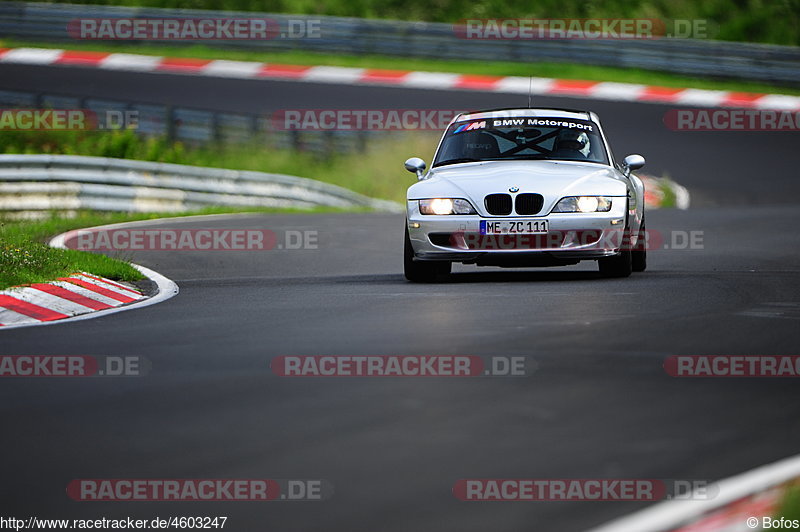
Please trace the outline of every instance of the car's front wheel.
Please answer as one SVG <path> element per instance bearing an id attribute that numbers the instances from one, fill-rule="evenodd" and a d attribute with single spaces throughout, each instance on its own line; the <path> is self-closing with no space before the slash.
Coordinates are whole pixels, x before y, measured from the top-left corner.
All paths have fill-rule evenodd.
<path id="1" fill-rule="evenodd" d="M 404 256 L 404 272 L 406 279 L 412 282 L 428 283 L 436 281 L 440 276 L 444 276 L 450 273 L 452 264 L 448 261 L 414 261 L 414 254 L 407 227 L 405 231 Z"/>
<path id="2" fill-rule="evenodd" d="M 646 270 L 647 264 L 647 236 L 644 217 L 643 218 L 637 241 L 637 243 L 632 252 L 632 271 L 637 272 L 642 272 Z"/>
<path id="3" fill-rule="evenodd" d="M 600 273 L 605 277 L 614 278 L 621 278 L 630 276 L 633 270 L 632 259 L 632 252 L 629 249 L 620 251 L 619 255 L 600 259 L 598 261 Z"/>

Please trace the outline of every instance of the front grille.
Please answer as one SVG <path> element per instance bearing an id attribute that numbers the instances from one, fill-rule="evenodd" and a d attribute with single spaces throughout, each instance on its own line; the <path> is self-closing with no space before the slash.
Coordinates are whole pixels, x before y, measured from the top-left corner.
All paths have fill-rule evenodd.
<path id="1" fill-rule="evenodd" d="M 492 215 L 509 215 L 512 211 L 512 197 L 508 194 L 490 194 L 485 197 L 484 203 L 488 213 Z"/>
<path id="2" fill-rule="evenodd" d="M 525 193 L 517 195 L 515 202 L 515 209 L 517 214 L 522 215 L 533 215 L 538 213 L 541 209 L 543 205 L 543 196 L 539 194 L 529 193 Z"/>

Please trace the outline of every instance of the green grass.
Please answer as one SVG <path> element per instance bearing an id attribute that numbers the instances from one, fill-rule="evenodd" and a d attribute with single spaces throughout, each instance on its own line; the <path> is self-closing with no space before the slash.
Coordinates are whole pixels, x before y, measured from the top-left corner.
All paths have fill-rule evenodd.
<path id="1" fill-rule="evenodd" d="M 23 241 L 15 243 L 5 243 L 0 250 L 0 289 L 32 283 L 49 281 L 78 272 L 86 272 L 111 279 L 125 281 L 135 281 L 141 279 L 142 275 L 127 263 L 100 255 L 95 255 L 72 250 L 56 250 L 38 242 Z"/>
<path id="2" fill-rule="evenodd" d="M 672 208 L 676 206 L 677 200 L 675 192 L 671 185 L 675 182 L 666 174 L 656 178 L 660 190 L 663 194 L 661 205 L 662 208 Z"/>
<path id="3" fill-rule="evenodd" d="M 183 161 L 188 157 L 186 147 L 180 142 L 169 142 L 162 138 L 154 137 L 141 137 L 131 130 L 102 132 L 89 130 L 83 131 L 50 130 L 36 131 L 10 131 L 0 131 L 0 154 L 48 154 L 79 155 L 133 159 L 177 163 Z"/>
<path id="4" fill-rule="evenodd" d="M 676 197 L 674 192 L 672 188 L 665 184 L 663 184 L 660 188 L 664 194 L 661 205 L 662 208 L 671 208 L 676 206 Z"/>
<path id="5" fill-rule="evenodd" d="M 764 83 L 734 80 L 714 80 L 654 71 L 585 65 L 535 62 L 531 63 L 442 60 L 415 58 L 392 57 L 375 55 L 355 56 L 294 51 L 288 52 L 262 52 L 220 49 L 197 45 L 188 46 L 136 45 L 120 45 L 116 43 L 51 43 L 27 42 L 7 39 L 0 41 L 0 47 L 21 47 L 66 48 L 79 50 L 128 53 L 186 58 L 221 59 L 266 62 L 288 64 L 380 68 L 502 76 L 529 76 L 596 81 L 608 81 L 656 85 L 668 87 L 735 91 L 739 92 L 778 93 L 800 95 L 800 89 L 783 87 Z"/>
<path id="6" fill-rule="evenodd" d="M 467 18 L 620 18 L 707 19 L 719 30 L 712 37 L 723 40 L 746 41 L 796 45 L 800 44 L 800 2 L 796 0 L 612 0 L 586 2 L 554 0 L 374 0 L 103 0 L 82 0 L 82 3 L 178 8 L 267 12 L 449 22 L 455 22 Z"/>
<path id="7" fill-rule="evenodd" d="M 800 520 L 800 484 L 796 483 L 787 488 L 780 510 L 777 515 L 779 517 L 783 517 L 789 520 Z"/>
<path id="8" fill-rule="evenodd" d="M 66 230 L 93 224 L 104 216 L 86 215 L 70 220 L 54 217 L 40 222 L 0 220 L 0 289 L 12 286 L 52 280 L 77 272 L 86 272 L 116 280 L 127 281 L 134 281 L 144 278 L 138 271 L 125 262 L 101 255 L 97 255 L 74 250 L 51 249 L 44 241 L 47 237 Z"/>

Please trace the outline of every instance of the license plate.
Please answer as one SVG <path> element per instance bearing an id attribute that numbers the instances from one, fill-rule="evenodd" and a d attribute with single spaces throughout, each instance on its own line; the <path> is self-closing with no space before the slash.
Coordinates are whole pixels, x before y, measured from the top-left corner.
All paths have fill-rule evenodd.
<path id="1" fill-rule="evenodd" d="M 524 219 L 520 220 L 480 220 L 480 233 L 485 235 L 500 234 L 542 234 L 548 232 L 548 220 L 544 219 L 535 219 L 527 220 Z"/>

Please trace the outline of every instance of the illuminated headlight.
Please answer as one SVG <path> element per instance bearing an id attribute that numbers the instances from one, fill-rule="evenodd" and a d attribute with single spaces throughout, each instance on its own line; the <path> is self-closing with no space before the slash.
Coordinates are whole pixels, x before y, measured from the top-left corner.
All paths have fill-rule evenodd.
<path id="1" fill-rule="evenodd" d="M 437 198 L 429 199 L 419 200 L 419 208 L 421 213 L 427 215 L 446 215 L 457 214 L 461 215 L 476 214 L 475 210 L 467 200 L 463 199 Z"/>
<path id="2" fill-rule="evenodd" d="M 606 212 L 610 211 L 612 203 L 612 199 L 607 197 L 595 196 L 580 196 L 576 197 L 565 197 L 558 202 L 553 211 L 558 213 L 577 212 L 585 213 L 598 212 Z"/>

